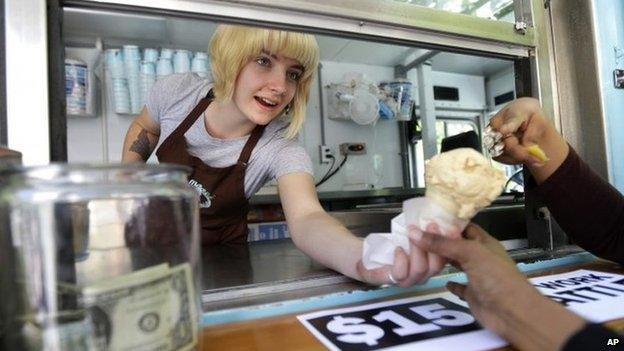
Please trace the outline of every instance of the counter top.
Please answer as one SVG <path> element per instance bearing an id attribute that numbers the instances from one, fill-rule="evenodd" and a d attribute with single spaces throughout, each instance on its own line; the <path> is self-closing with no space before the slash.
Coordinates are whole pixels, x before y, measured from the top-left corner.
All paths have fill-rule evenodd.
<path id="1" fill-rule="evenodd" d="M 294 313 L 285 315 L 231 323 L 208 326 L 204 328 L 201 337 L 201 350 L 236 350 L 240 349 L 253 350 L 325 350 L 326 348 L 297 320 L 296 316 L 303 313 Z M 570 264 L 531 272 L 528 276 L 533 277 L 561 273 L 578 269 L 587 269 L 624 274 L 624 267 L 605 261 L 592 260 L 591 262 Z M 444 287 L 397 295 L 376 300 L 367 301 L 364 303 L 428 294 L 443 291 Z M 609 322 L 608 326 L 624 332 L 624 319 Z M 500 350 L 515 350 L 511 346 Z"/>

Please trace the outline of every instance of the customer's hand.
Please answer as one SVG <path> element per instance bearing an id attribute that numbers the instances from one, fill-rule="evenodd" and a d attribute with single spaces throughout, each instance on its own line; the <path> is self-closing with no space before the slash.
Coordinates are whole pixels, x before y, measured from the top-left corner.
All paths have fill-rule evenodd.
<path id="1" fill-rule="evenodd" d="M 470 223 L 464 233 L 464 239 L 454 240 L 438 235 L 411 230 L 409 234 L 412 243 L 426 251 L 435 253 L 447 258 L 467 275 L 468 285 L 451 282 L 446 287 L 454 294 L 468 302 L 474 315 L 481 324 L 505 338 L 520 349 L 546 350 L 559 348 L 570 335 L 584 324 L 583 320 L 556 303 L 542 296 L 516 267 L 500 243 L 476 225 Z"/>
<path id="2" fill-rule="evenodd" d="M 489 124 L 493 130 L 500 132 L 503 136 L 503 142 L 505 146 L 503 154 L 494 160 L 508 164 L 523 163 L 527 165 L 539 183 L 548 178 L 561 164 L 565 159 L 568 153 L 568 145 L 555 128 L 552 122 L 548 119 L 537 100 L 533 98 L 521 98 L 511 102 L 500 111 L 490 120 Z M 528 146 L 537 145 L 544 152 L 548 160 L 544 161 L 529 153 Z"/>
<path id="3" fill-rule="evenodd" d="M 404 250 L 400 248 L 395 249 L 395 256 L 393 266 L 387 266 L 371 270 L 367 270 L 363 265 L 361 261 L 358 264 L 358 272 L 363 279 L 368 282 L 374 284 L 392 284 L 403 287 L 408 287 L 417 284 L 422 284 L 442 270 L 448 261 L 446 258 L 431 252 L 427 252 L 412 243 L 410 245 L 410 255 L 406 254 Z M 453 232 L 443 234 L 450 238 L 459 238 L 461 234 L 459 230 L 451 231 Z M 434 235 L 441 235 L 436 225 L 431 225 L 427 228 L 430 233 L 437 233 Z M 419 230 L 414 227 L 410 225 L 410 230 Z"/>

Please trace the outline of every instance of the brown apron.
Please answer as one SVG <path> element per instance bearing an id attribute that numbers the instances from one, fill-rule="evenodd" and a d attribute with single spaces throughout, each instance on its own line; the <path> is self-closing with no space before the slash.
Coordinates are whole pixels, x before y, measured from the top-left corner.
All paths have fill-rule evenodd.
<path id="1" fill-rule="evenodd" d="M 187 144 L 184 136 L 187 131 L 204 112 L 214 97 L 211 90 L 195 107 L 173 132 L 166 138 L 156 152 L 159 162 L 173 163 L 188 166 L 192 168 L 188 183 L 200 193 L 201 245 L 209 245 L 221 243 L 242 243 L 247 241 L 247 215 L 249 211 L 249 204 L 244 191 L 244 184 L 245 170 L 252 151 L 263 133 L 265 125 L 257 125 L 253 130 L 240 155 L 236 164 L 223 168 L 215 168 L 206 164 L 200 159 L 189 154 L 187 150 Z"/>

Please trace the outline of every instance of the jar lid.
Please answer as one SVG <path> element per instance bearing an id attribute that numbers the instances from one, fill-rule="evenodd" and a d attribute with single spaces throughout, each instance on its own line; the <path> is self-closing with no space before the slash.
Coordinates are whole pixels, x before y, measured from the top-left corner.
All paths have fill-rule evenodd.
<path id="1" fill-rule="evenodd" d="M 87 64 L 83 61 L 77 59 L 67 58 L 65 60 L 65 65 L 69 65 L 82 66 L 87 67 Z"/>
<path id="2" fill-rule="evenodd" d="M 19 178 L 31 181 L 41 181 L 52 184 L 84 184 L 107 183 L 160 183 L 172 181 L 185 181 L 191 171 L 189 167 L 173 164 L 84 164 L 53 163 L 48 165 L 40 166 L 14 167 L 0 170 L 0 176 L 8 178 Z"/>

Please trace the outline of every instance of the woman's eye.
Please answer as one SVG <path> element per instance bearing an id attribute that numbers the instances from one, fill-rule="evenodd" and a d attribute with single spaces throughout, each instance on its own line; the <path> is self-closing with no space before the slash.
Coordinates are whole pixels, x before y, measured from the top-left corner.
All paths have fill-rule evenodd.
<path id="1" fill-rule="evenodd" d="M 271 63 L 270 62 L 269 58 L 262 56 L 260 58 L 259 56 L 256 60 L 257 63 L 263 66 L 267 66 Z"/>
<path id="2" fill-rule="evenodd" d="M 294 81 L 299 81 L 301 77 L 301 73 L 299 72 L 293 71 L 295 72 L 289 72 L 288 74 L 288 78 Z"/>

